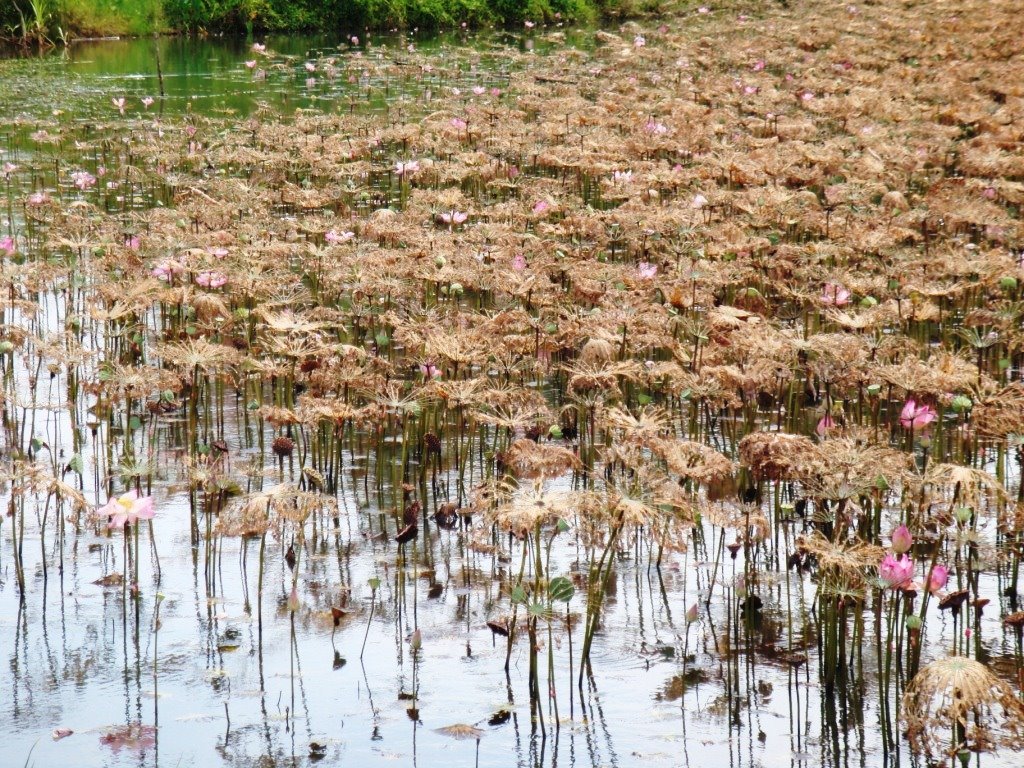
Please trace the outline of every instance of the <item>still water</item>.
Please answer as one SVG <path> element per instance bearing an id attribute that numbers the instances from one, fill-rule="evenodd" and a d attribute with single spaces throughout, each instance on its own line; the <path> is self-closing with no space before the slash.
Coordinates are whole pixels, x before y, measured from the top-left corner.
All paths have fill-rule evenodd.
<path id="1" fill-rule="evenodd" d="M 507 640 L 491 626 L 509 612 L 508 592 L 522 557 L 522 544 L 502 534 L 481 546 L 479 516 L 450 530 L 427 523 L 414 541 L 399 547 L 391 513 L 399 498 L 388 467 L 402 460 L 400 442 L 375 442 L 367 429 L 344 443 L 332 493 L 301 538 L 268 535 L 261 561 L 260 538 L 224 538 L 213 554 L 202 537 L 207 521 L 189 489 L 187 417 L 179 412 L 128 426 L 136 455 L 145 457 L 157 513 L 131 546 L 138 555 L 137 596 L 122 581 L 127 541 L 101 526 L 61 524 L 50 504 L 29 504 L 21 545 L 27 596 L 20 601 L 13 559 L 14 518 L 5 518 L 0 556 L 0 763 L 4 766 L 287 766 L 297 765 L 666 766 L 873 766 L 912 760 L 902 740 L 896 755 L 882 755 L 873 653 L 864 654 L 863 682 L 829 689 L 819 684 L 813 577 L 783 566 L 761 578 L 764 607 L 746 617 L 717 598 L 691 622 L 686 608 L 743 582 L 744 557 L 729 554 L 711 525 L 694 533 L 688 552 L 665 553 L 657 566 L 644 540 L 628 538 L 617 549 L 588 677 L 577 678 L 584 598 L 578 586 L 565 614 L 546 616 L 539 633 L 543 718 L 531 722 L 526 639 L 513 644 L 506 669 Z M 426 113 L 438 99 L 506 88 L 510 72 L 537 56 L 594 43 L 592 33 L 571 30 L 537 44 L 515 34 L 380 39 L 271 38 L 264 41 L 274 58 L 256 57 L 246 40 L 190 39 L 84 42 L 43 57 L 0 61 L 0 157 L 34 169 L 6 183 L 73 198 L 28 136 L 60 133 L 65 161 L 95 169 L 102 164 L 96 142 L 123 111 L 143 130 L 179 124 L 190 115 L 243 119 L 257 112 Z M 101 474 L 109 444 L 125 435 L 90 418 L 85 400 L 68 416 L 68 377 L 7 364 L 9 406 L 36 440 L 32 447 L 60 471 L 76 456 L 82 471 L 65 474 L 93 505 L 107 501 Z M 273 397 L 267 384 L 226 398 L 220 471 L 251 490 L 302 480 L 295 458 L 264 460 L 275 431 L 245 412 L 250 397 Z M 466 503 L 464 490 L 482 477 L 483 468 L 471 459 L 467 478 L 448 460 L 419 493 L 426 513 L 448 500 Z M 587 548 L 572 523 L 552 549 L 548 573 L 585 576 Z M 1012 668 L 1017 650 L 994 614 L 981 622 L 988 657 Z M 34 322 L 53 331 L 64 326 L 66 307 L 54 292 L 40 291 Z M 947 613 L 929 622 L 936 644 L 947 643 L 955 628 Z M 134 203 L 140 208 L 170 201 L 155 187 Z M 11 205 L 4 224 L 12 231 L 25 227 L 22 211 Z M 28 307 L 11 307 L 6 322 L 27 323 Z M 1016 765 L 1009 755 L 981 757 L 984 766 Z M 776 536 L 790 543 L 801 525 L 794 520 Z M 787 635 L 787 603 L 803 633 Z M 389 76 L 362 61 L 394 61 Z M 77 159 L 74 139 L 90 144 Z M 263 596 L 256 596 L 262 561 Z M 559 489 L 579 487 L 567 476 Z"/>

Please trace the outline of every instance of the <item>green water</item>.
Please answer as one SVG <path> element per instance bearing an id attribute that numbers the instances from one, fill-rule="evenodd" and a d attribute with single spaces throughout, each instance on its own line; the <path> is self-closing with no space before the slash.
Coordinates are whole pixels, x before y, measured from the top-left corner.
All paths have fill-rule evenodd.
<path id="1" fill-rule="evenodd" d="M 207 115 L 247 115 L 263 104 L 275 110 L 315 109 L 326 111 L 350 109 L 352 102 L 370 98 L 378 108 L 403 99 L 428 100 L 441 97 L 443 86 L 457 87 L 460 81 L 499 85 L 506 81 L 511 57 L 533 48 L 533 40 L 507 31 L 479 34 L 361 36 L 355 45 L 349 35 L 303 35 L 259 37 L 258 42 L 276 54 L 271 61 L 252 52 L 253 40 L 226 37 L 214 38 L 176 37 L 106 41 L 85 41 L 38 56 L 0 59 L 0 111 L 4 122 L 52 120 L 79 122 L 109 119 L 118 114 L 110 99 L 125 98 L 126 115 L 167 116 L 188 113 Z M 334 57 L 339 70 L 334 77 L 305 70 L 305 62 L 321 57 Z M 437 60 L 428 73 L 408 62 L 408 46 Z M 368 78 L 362 71 L 364 62 L 393 64 L 390 76 Z M 565 43 L 572 45 L 593 44 L 585 31 L 568 32 Z M 537 45 L 538 54 L 552 48 L 551 41 Z M 155 99 L 148 109 L 142 103 L 143 97 Z M 257 68 L 247 68 L 246 61 L 258 60 Z M 162 99 L 158 63 L 163 82 Z M 265 78 L 255 72 L 264 69 Z"/>

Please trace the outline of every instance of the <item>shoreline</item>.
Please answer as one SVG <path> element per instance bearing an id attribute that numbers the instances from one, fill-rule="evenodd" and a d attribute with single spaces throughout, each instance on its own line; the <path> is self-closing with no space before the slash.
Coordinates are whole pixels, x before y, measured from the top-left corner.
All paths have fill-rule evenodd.
<path id="1" fill-rule="evenodd" d="M 207 10 L 204 16 L 176 0 L 146 0 L 123 7 L 121 2 L 99 3 L 94 0 L 55 0 L 53 9 L 38 19 L 16 13 L 16 7 L 0 11 L 0 45 L 19 47 L 57 47 L 79 42 L 98 42 L 153 37 L 200 36 L 245 36 L 273 34 L 294 34 L 327 29 L 346 29 L 357 32 L 476 30 L 490 28 L 543 27 L 572 24 L 605 24 L 683 12 L 694 3 L 684 0 L 536 0 L 526 3 L 510 3 L 505 0 L 440 0 L 426 5 L 405 0 L 382 10 L 364 2 L 353 2 L 341 8 L 316 0 L 293 2 L 270 0 L 256 9 L 245 10 L 250 3 L 244 0 Z"/>

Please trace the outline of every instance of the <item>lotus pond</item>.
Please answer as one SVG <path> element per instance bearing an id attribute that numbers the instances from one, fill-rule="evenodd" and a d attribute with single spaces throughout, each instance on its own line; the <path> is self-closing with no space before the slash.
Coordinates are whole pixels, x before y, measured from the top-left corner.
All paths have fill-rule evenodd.
<path id="1" fill-rule="evenodd" d="M 786 7 L 731 2 L 602 31 L 537 25 L 510 32 L 250 40 L 180 39 L 78 43 L 65 50 L 0 61 L 0 363 L 3 413 L 0 563 L 0 734 L 4 766 L 150 766 L 474 765 L 487 766 L 1017 766 L 1024 743 L 1024 614 L 1018 595 L 1024 538 L 1024 295 L 1024 155 L 1024 66 L 1016 4 L 1005 0 L 846 5 L 797 0 Z"/>

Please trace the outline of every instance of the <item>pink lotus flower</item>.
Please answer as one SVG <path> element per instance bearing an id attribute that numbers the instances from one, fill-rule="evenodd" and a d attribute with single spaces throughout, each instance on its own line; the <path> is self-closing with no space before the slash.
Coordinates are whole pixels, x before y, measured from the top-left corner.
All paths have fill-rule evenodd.
<path id="1" fill-rule="evenodd" d="M 14 172 L 18 170 L 18 166 L 16 164 L 9 162 L 5 162 L 2 167 L 3 174 L 9 178 Z"/>
<path id="2" fill-rule="evenodd" d="M 535 27 L 535 22 L 526 20 L 528 21 L 524 21 L 524 27 L 528 29 L 531 29 Z"/>
<path id="3" fill-rule="evenodd" d="M 634 47 L 642 47 L 646 45 L 646 38 L 642 35 L 639 34 L 634 37 Z"/>
<path id="4" fill-rule="evenodd" d="M 359 37 L 354 35 L 350 37 L 350 43 L 354 46 L 358 46 L 360 42 Z"/>
<path id="5" fill-rule="evenodd" d="M 630 182 L 632 178 L 632 171 L 628 170 L 624 171 L 619 171 L 617 170 L 613 172 L 613 179 L 615 183 L 620 183 L 624 184 Z"/>
<path id="6" fill-rule="evenodd" d="M 337 232 L 336 230 L 332 229 L 325 234 L 325 241 L 331 244 L 340 244 L 352 239 L 355 235 L 354 232 L 349 231 Z"/>
<path id="7" fill-rule="evenodd" d="M 891 553 L 887 553 L 879 566 L 879 576 L 888 588 L 900 588 L 910 583 L 913 573 L 913 562 L 905 553 L 898 559 Z"/>
<path id="8" fill-rule="evenodd" d="M 657 273 L 657 266 L 648 262 L 642 262 L 638 264 L 637 270 L 640 278 L 646 280 L 653 279 Z"/>
<path id="9" fill-rule="evenodd" d="M 214 271 L 203 271 L 198 274 L 195 279 L 196 283 L 201 286 L 212 289 L 220 288 L 227 283 L 227 277 L 222 273 Z"/>
<path id="10" fill-rule="evenodd" d="M 152 497 L 140 497 L 136 491 L 132 490 L 115 499 L 110 499 L 107 504 L 97 509 L 97 514 L 109 516 L 109 528 L 113 529 L 136 524 L 140 520 L 151 519 L 155 516 L 154 503 Z"/>
<path id="11" fill-rule="evenodd" d="M 757 59 L 752 65 L 752 70 L 758 72 L 764 70 L 766 66 L 766 62 L 762 59 Z"/>
<path id="12" fill-rule="evenodd" d="M 79 189 L 84 191 L 94 186 L 96 182 L 96 177 L 86 171 L 77 171 L 70 174 L 74 185 Z"/>
<path id="13" fill-rule="evenodd" d="M 251 70 L 255 68 L 257 64 L 257 60 L 246 60 L 244 63 L 245 67 Z"/>
<path id="14" fill-rule="evenodd" d="M 400 161 L 396 163 L 395 168 L 397 174 L 401 177 L 413 174 L 419 170 L 419 162 L 414 160 L 404 162 Z"/>
<path id="15" fill-rule="evenodd" d="M 695 210 L 699 210 L 706 206 L 709 202 L 707 198 L 703 195 L 698 193 L 694 198 L 691 204 L 691 208 Z"/>
<path id="16" fill-rule="evenodd" d="M 428 362 L 429 363 L 420 364 L 419 369 L 426 380 L 440 378 L 442 374 L 435 364 Z"/>
<path id="17" fill-rule="evenodd" d="M 468 217 L 468 213 L 453 210 L 451 211 L 440 214 L 440 219 L 445 223 L 451 225 L 458 225 L 464 223 Z"/>
<path id="18" fill-rule="evenodd" d="M 111 100 L 114 106 L 118 109 L 120 114 L 123 115 L 125 114 L 125 106 L 126 102 L 124 97 L 118 97 L 116 98 L 112 98 Z"/>
<path id="19" fill-rule="evenodd" d="M 257 43 L 253 43 L 252 50 L 258 53 L 265 52 L 266 48 L 264 44 Z"/>
<path id="20" fill-rule="evenodd" d="M 537 200 L 532 207 L 532 211 L 535 213 L 542 214 L 546 212 L 550 208 L 550 204 L 545 200 Z"/>
<path id="21" fill-rule="evenodd" d="M 458 130 L 465 130 L 468 126 L 467 122 L 460 118 L 453 118 L 451 121 L 451 125 Z"/>
<path id="22" fill-rule="evenodd" d="M 44 192 L 34 192 L 27 199 L 27 204 L 34 206 L 38 206 L 46 204 L 50 202 L 49 196 Z"/>
<path id="23" fill-rule="evenodd" d="M 892 549 L 897 554 L 902 554 L 908 552 L 911 548 L 913 544 L 913 538 L 908 528 L 905 524 L 901 524 L 891 533 Z"/>
<path id="24" fill-rule="evenodd" d="M 816 427 L 816 434 L 823 437 L 832 429 L 835 427 L 835 422 L 829 413 L 826 413 L 819 421 Z"/>
<path id="25" fill-rule="evenodd" d="M 151 270 L 150 274 L 162 281 L 169 282 L 175 274 L 179 274 L 182 270 L 182 266 L 175 261 L 166 260 L 159 263 Z"/>
<path id="26" fill-rule="evenodd" d="M 126 238 L 124 243 L 127 248 L 134 251 L 138 251 L 140 247 L 140 238 L 135 235 L 131 235 Z"/>
<path id="27" fill-rule="evenodd" d="M 316 65 L 312 62 L 307 61 L 304 66 L 307 72 L 316 72 Z"/>
<path id="28" fill-rule="evenodd" d="M 905 428 L 913 430 L 926 426 L 936 419 L 937 415 L 935 410 L 930 405 L 918 405 L 915 400 L 911 398 L 906 401 L 900 415 L 900 424 Z"/>
<path id="29" fill-rule="evenodd" d="M 472 90 L 475 95 L 482 95 L 486 93 L 486 89 L 482 86 L 475 86 Z"/>
<path id="30" fill-rule="evenodd" d="M 646 132 L 652 135 L 663 135 L 669 132 L 667 126 L 662 123 L 655 121 L 652 119 L 647 122 L 644 127 Z"/>
<path id="31" fill-rule="evenodd" d="M 8 236 L 0 240 L 0 251 L 2 251 L 8 256 L 14 255 L 15 250 L 15 246 L 13 238 L 14 237 Z"/>
<path id="32" fill-rule="evenodd" d="M 851 299 L 851 292 L 841 284 L 830 282 L 823 286 L 821 298 L 823 304 L 839 307 L 849 304 Z"/>
<path id="33" fill-rule="evenodd" d="M 948 581 L 949 569 L 943 565 L 936 565 L 932 568 L 929 580 L 928 587 L 930 593 L 934 594 L 945 587 Z"/>
<path id="34" fill-rule="evenodd" d="M 520 271 L 524 270 L 527 266 L 527 261 L 525 255 L 521 253 L 519 253 L 514 256 L 512 264 L 514 270 Z"/>
<path id="35" fill-rule="evenodd" d="M 143 104 L 144 108 L 148 109 L 154 102 L 154 98 L 147 96 L 141 99 L 141 103 Z"/>
<path id="36" fill-rule="evenodd" d="M 216 258 L 221 259 L 225 258 L 228 255 L 229 251 L 227 248 L 221 247 L 208 247 L 207 250 L 208 253 Z"/>

